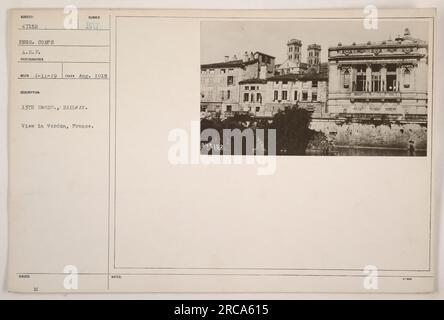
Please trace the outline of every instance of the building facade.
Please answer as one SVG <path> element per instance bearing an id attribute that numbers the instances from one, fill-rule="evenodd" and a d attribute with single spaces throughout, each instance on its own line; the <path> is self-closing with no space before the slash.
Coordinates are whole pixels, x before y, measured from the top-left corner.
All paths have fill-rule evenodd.
<path id="1" fill-rule="evenodd" d="M 260 52 L 252 53 L 245 52 L 242 59 L 233 58 L 219 63 L 201 65 L 201 111 L 203 116 L 219 114 L 228 117 L 238 113 L 243 113 L 262 118 L 272 117 L 280 110 L 290 107 L 304 108 L 312 113 L 313 123 L 328 134 L 332 132 L 330 124 L 357 122 L 362 120 L 379 121 L 384 120 L 394 123 L 414 123 L 422 125 L 427 124 L 428 47 L 426 42 L 412 37 L 406 28 L 403 35 L 392 40 L 346 45 L 339 44 L 328 49 L 328 63 L 321 63 L 321 45 L 311 43 L 307 48 L 307 64 L 301 61 L 302 41 L 294 39 L 287 42 L 287 59 L 281 65 L 276 65 L 274 57 Z"/>
<path id="2" fill-rule="evenodd" d="M 249 114 L 255 117 L 266 118 L 271 118 L 279 111 L 289 107 L 297 107 L 305 109 L 311 112 L 313 117 L 324 116 L 326 108 L 328 83 L 328 69 L 327 64 L 322 64 L 320 56 L 321 51 L 321 47 L 316 44 L 309 45 L 307 49 L 307 63 L 301 62 L 301 55 L 302 41 L 293 39 L 287 42 L 287 58 L 285 62 L 277 67 L 275 74 L 264 79 L 247 79 L 240 82 L 240 110 Z"/>
<path id="3" fill-rule="evenodd" d="M 267 79 L 255 78 L 242 81 L 239 83 L 240 89 L 240 111 L 244 113 L 256 116 L 260 114 L 262 110 L 260 109 L 263 107 L 264 99 L 267 95 Z"/>
<path id="4" fill-rule="evenodd" d="M 263 79 L 273 74 L 275 67 L 275 57 L 259 52 L 249 54 L 245 52 L 243 59 L 239 59 L 235 56 L 232 58 L 225 57 L 225 61 L 217 63 L 207 64 L 201 65 L 201 115 L 204 116 L 208 115 L 212 116 L 241 111 L 239 106 L 240 98 L 239 82 L 248 79 Z"/>
<path id="5" fill-rule="evenodd" d="M 291 74 L 279 75 L 268 78 L 264 90 L 264 98 L 261 106 L 256 106 L 254 115 L 258 117 L 272 117 L 279 111 L 291 107 L 296 107 L 305 109 L 311 112 L 313 117 L 322 116 L 325 111 L 327 99 L 327 74 L 315 73 L 304 73 L 300 74 Z"/>
<path id="6" fill-rule="evenodd" d="M 412 38 L 408 29 L 405 29 L 403 36 L 399 36 L 392 40 L 346 45 L 339 44 L 335 47 L 331 47 L 328 52 L 329 68 L 328 96 L 327 111 L 332 117 L 360 119 L 386 119 L 390 121 L 406 121 L 427 122 L 428 55 L 427 51 L 428 47 L 426 42 L 418 39 Z"/>

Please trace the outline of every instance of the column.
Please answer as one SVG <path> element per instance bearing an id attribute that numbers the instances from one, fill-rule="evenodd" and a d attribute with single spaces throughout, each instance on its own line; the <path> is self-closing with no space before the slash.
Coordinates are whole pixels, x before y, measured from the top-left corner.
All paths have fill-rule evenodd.
<path id="1" fill-rule="evenodd" d="M 396 73 L 396 84 L 395 91 L 400 91 L 401 72 L 401 65 L 399 64 L 397 64 Z"/>
<path id="2" fill-rule="evenodd" d="M 384 63 L 381 67 L 381 91 L 386 92 L 387 90 L 387 69 L 385 64 Z"/>
<path id="3" fill-rule="evenodd" d="M 372 90 L 372 73 L 371 64 L 367 64 L 366 73 L 366 90 L 364 91 L 368 91 L 371 92 Z"/>
<path id="4" fill-rule="evenodd" d="M 350 85 L 351 91 L 355 91 L 356 89 L 356 67 L 355 67 L 352 65 L 350 69 Z"/>
<path id="5" fill-rule="evenodd" d="M 344 66 L 340 66 L 339 69 L 339 88 L 341 88 L 341 90 L 344 90 L 344 78 L 345 70 L 346 70 Z"/>

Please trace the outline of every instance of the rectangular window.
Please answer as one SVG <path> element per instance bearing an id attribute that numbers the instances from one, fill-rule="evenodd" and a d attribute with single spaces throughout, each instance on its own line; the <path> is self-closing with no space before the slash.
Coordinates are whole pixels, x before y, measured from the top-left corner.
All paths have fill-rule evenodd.
<path id="1" fill-rule="evenodd" d="M 262 102 L 262 98 L 261 93 L 257 93 L 256 97 L 256 101 L 260 103 Z"/>
<path id="2" fill-rule="evenodd" d="M 397 68 L 396 64 L 389 64 L 386 66 L 387 72 L 394 72 L 396 73 Z"/>
<path id="3" fill-rule="evenodd" d="M 256 112 L 259 112 L 260 111 L 260 107 L 256 107 Z"/>
<path id="4" fill-rule="evenodd" d="M 296 91 L 294 91 L 294 100 L 297 101 L 298 99 L 298 92 Z"/>
<path id="5" fill-rule="evenodd" d="M 312 81 L 312 87 L 317 88 L 318 86 L 318 82 L 316 81 Z"/>
<path id="6" fill-rule="evenodd" d="M 231 94 L 230 90 L 227 90 L 227 99 L 230 99 L 231 95 Z"/>
<path id="7" fill-rule="evenodd" d="M 225 74 L 226 73 L 226 69 L 221 69 L 221 74 Z"/>
<path id="8" fill-rule="evenodd" d="M 227 79 L 227 85 L 233 85 L 234 81 L 234 80 L 233 76 L 228 76 Z"/>
<path id="9" fill-rule="evenodd" d="M 247 86 L 244 87 L 245 90 L 249 90 L 249 87 Z"/>
<path id="10" fill-rule="evenodd" d="M 312 94 L 312 101 L 317 101 L 318 99 L 317 94 L 318 93 L 314 92 Z"/>
<path id="11" fill-rule="evenodd" d="M 377 92 L 381 91 L 381 75 L 377 74 L 373 75 L 372 76 L 372 91 Z"/>
<path id="12" fill-rule="evenodd" d="M 276 89 L 274 92 L 274 101 L 278 100 L 278 92 Z"/>
<path id="13" fill-rule="evenodd" d="M 356 80 L 356 91 L 364 91 L 365 89 L 365 76 L 363 75 L 357 75 Z"/>
<path id="14" fill-rule="evenodd" d="M 393 74 L 387 74 L 386 79 L 387 87 L 387 91 L 396 91 L 396 74 L 392 75 Z"/>
<path id="15" fill-rule="evenodd" d="M 244 93 L 244 100 L 242 101 L 247 102 L 248 102 L 249 98 L 249 94 L 248 93 Z"/>
<path id="16" fill-rule="evenodd" d="M 227 105 L 226 107 L 226 111 L 229 112 L 233 111 L 232 110 L 232 106 L 231 105 Z"/>
<path id="17" fill-rule="evenodd" d="M 287 100 L 288 98 L 287 91 L 282 91 L 282 100 Z"/>
<path id="18" fill-rule="evenodd" d="M 302 92 L 302 101 L 307 101 L 308 99 L 308 92 Z"/>

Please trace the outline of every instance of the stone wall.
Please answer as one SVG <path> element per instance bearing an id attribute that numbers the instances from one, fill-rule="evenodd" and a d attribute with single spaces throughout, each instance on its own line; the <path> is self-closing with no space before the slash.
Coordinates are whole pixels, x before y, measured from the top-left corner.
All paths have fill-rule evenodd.
<path id="1" fill-rule="evenodd" d="M 311 129 L 323 132 L 329 137 L 336 146 L 363 147 L 383 148 L 408 149 L 409 145 L 409 141 L 413 141 L 414 148 L 417 150 L 427 150 L 427 125 L 416 123 L 370 123 L 348 122 L 343 120 L 321 119 L 312 119 L 311 125 Z"/>

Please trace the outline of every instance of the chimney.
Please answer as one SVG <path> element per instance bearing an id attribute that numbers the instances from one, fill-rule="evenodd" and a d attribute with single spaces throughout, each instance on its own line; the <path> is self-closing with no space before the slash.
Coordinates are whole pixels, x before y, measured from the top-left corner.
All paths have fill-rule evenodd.
<path id="1" fill-rule="evenodd" d="M 245 51 L 244 54 L 243 61 L 245 62 L 249 60 L 249 56 L 247 51 Z"/>
<path id="2" fill-rule="evenodd" d="M 266 65 L 262 65 L 260 68 L 259 77 L 261 79 L 266 79 L 267 75 L 267 67 Z"/>
<path id="3" fill-rule="evenodd" d="M 227 56 L 224 56 L 224 62 L 228 62 L 229 60 L 229 56 L 225 55 Z"/>
<path id="4" fill-rule="evenodd" d="M 233 55 L 232 60 L 237 60 L 237 55 L 235 55 L 237 54 Z"/>
<path id="5" fill-rule="evenodd" d="M 254 56 L 253 52 L 250 52 L 250 59 L 253 60 L 254 60 Z"/>
<path id="6" fill-rule="evenodd" d="M 410 35 L 410 33 L 409 28 L 405 28 L 404 32 L 404 36 L 407 37 L 411 36 Z"/>
<path id="7" fill-rule="evenodd" d="M 405 28 L 404 33 L 404 38 L 409 40 L 412 39 L 411 34 L 409 28 Z"/>

